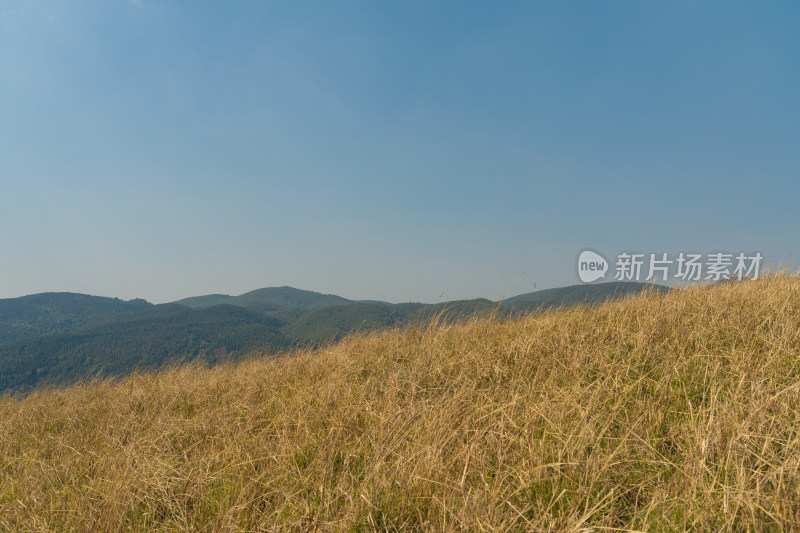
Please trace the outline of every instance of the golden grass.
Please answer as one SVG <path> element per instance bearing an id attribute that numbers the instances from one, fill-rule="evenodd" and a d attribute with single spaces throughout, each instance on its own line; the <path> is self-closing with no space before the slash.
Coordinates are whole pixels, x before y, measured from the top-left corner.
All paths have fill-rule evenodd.
<path id="1" fill-rule="evenodd" d="M 592 308 L 573 308 L 505 322 L 489 319 L 355 336 L 318 352 L 300 352 L 278 360 L 262 359 L 210 369 L 187 367 L 115 381 L 99 381 L 0 400 L 0 529 L 12 531 L 131 531 L 415 530 L 424 531 L 797 530 L 800 516 L 800 278 L 780 273 L 764 280 L 682 290 L 663 296 L 647 294 Z"/>

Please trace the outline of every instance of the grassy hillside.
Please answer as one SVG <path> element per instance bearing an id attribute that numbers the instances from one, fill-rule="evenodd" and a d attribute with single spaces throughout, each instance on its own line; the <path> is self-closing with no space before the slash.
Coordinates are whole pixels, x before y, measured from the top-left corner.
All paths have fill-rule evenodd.
<path id="1" fill-rule="evenodd" d="M 574 308 L 500 322 L 483 318 L 464 323 L 350 336 L 327 349 L 206 369 L 186 367 L 165 372 L 36 392 L 21 400 L 5 395 L 0 403 L 0 530 L 254 531 L 292 530 L 549 531 L 796 530 L 800 514 L 800 278 L 781 276 L 771 279 L 631 297 L 592 308 Z"/>

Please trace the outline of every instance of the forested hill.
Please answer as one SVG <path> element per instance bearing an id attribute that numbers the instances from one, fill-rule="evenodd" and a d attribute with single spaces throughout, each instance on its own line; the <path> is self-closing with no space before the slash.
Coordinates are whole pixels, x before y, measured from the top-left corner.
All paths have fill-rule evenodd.
<path id="1" fill-rule="evenodd" d="M 281 308 L 318 309 L 335 305 L 350 304 L 355 302 L 339 296 L 309 291 L 284 286 L 258 289 L 238 296 L 231 296 L 219 294 L 214 294 L 187 298 L 173 303 L 195 308 L 201 308 L 224 303 L 244 307 L 256 307 L 276 309 Z"/>
<path id="2" fill-rule="evenodd" d="M 660 293 L 668 291 L 668 287 L 654 284 L 646 284 L 634 282 L 605 282 L 570 286 L 544 290 L 523 294 L 508 298 L 502 301 L 503 305 L 548 308 L 581 304 L 596 304 L 609 299 L 621 298 L 629 294 L 635 294 L 645 290 L 650 290 Z"/>
<path id="3" fill-rule="evenodd" d="M 124 375 L 135 369 L 145 370 L 199 358 L 210 364 L 232 360 L 254 351 L 273 353 L 286 348 L 291 344 L 279 329 L 285 324 L 271 317 L 235 306 L 220 305 L 200 310 L 172 307 L 169 313 L 102 325 L 79 332 L 48 335 L 33 339 L 26 339 L 0 345 L 0 390 L 11 388 L 25 388 L 41 384 L 56 384 L 68 382 L 98 373 L 104 375 Z"/>
<path id="4" fill-rule="evenodd" d="M 334 295 L 283 287 L 261 289 L 237 296 L 211 295 L 190 298 L 169 304 L 154 305 L 143 300 L 123 300 L 69 293 L 46 293 L 0 301 L 0 391 L 8 389 L 23 390 L 37 385 L 67 383 L 96 373 L 122 376 L 135 368 L 152 369 L 169 363 L 200 359 L 210 364 L 225 360 L 235 360 L 251 352 L 275 353 L 291 347 L 330 342 L 351 332 L 425 323 L 433 319 L 449 321 L 478 314 L 493 314 L 501 318 L 564 305 L 591 304 L 641 291 L 652 286 L 633 283 L 606 283 L 560 288 L 519 295 L 501 302 L 479 299 L 433 304 L 410 303 L 392 304 L 376 301 L 354 301 Z M 653 290 L 663 291 L 668 289 L 656 286 Z"/>
<path id="5" fill-rule="evenodd" d="M 408 303 L 398 304 L 376 303 L 354 303 L 347 305 L 332 306 L 306 313 L 284 328 L 284 333 L 291 339 L 300 343 L 319 343 L 338 339 L 353 331 L 363 331 L 410 324 L 425 324 L 431 320 L 448 321 L 479 315 L 488 315 L 499 311 L 498 305 L 486 299 L 475 299 L 435 304 Z"/>
<path id="6" fill-rule="evenodd" d="M 42 293 L 18 298 L 0 299 L 0 343 L 49 334 L 71 332 L 105 323 L 128 319 L 140 315 L 155 306 L 141 299 L 126 301 L 115 298 L 99 297 L 73 293 Z"/>

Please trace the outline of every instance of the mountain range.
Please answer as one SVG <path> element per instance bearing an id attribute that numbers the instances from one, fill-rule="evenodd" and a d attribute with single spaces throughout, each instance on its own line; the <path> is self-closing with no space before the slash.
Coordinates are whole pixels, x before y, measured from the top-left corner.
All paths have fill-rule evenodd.
<path id="1" fill-rule="evenodd" d="M 135 370 L 146 370 L 189 361 L 199 361 L 208 364 L 237 360 L 251 353 L 275 354 L 297 346 L 332 342 L 351 332 L 414 324 L 423 324 L 433 319 L 448 321 L 477 314 L 493 314 L 501 318 L 526 314 L 554 307 L 597 303 L 647 289 L 668 291 L 664 286 L 635 283 L 613 282 L 550 289 L 518 295 L 499 302 L 477 299 L 434 304 L 410 303 L 393 304 L 379 301 L 356 301 L 333 295 L 287 287 L 264 288 L 236 296 L 213 294 L 193 297 L 166 304 L 152 304 L 142 299 L 126 300 L 71 293 L 45 293 L 0 300 L 0 390 L 24 391 L 36 386 L 65 384 L 96 375 L 123 375 Z"/>

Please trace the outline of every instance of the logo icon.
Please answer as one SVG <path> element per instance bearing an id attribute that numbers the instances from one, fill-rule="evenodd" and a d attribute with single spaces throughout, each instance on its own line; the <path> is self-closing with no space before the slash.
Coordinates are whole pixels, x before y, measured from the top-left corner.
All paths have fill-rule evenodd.
<path id="1" fill-rule="evenodd" d="M 578 263 L 578 275 L 582 282 L 586 283 L 590 283 L 599 279 L 604 278 L 609 266 L 607 261 L 600 255 L 590 250 L 585 250 L 579 254 Z"/>

